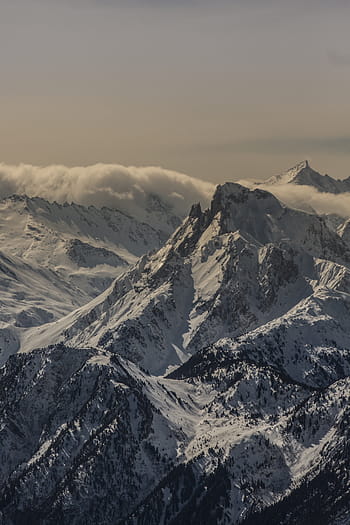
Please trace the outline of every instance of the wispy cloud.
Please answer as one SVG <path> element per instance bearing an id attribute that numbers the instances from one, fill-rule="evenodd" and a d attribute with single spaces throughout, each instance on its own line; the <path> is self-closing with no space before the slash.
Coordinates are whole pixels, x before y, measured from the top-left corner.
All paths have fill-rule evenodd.
<path id="1" fill-rule="evenodd" d="M 308 211 L 312 210 L 319 214 L 334 214 L 346 218 L 350 217 L 350 193 L 335 194 L 319 192 L 318 190 L 310 186 L 305 185 L 287 184 L 258 184 L 252 181 L 246 180 L 240 181 L 240 183 L 251 188 L 257 187 L 273 193 L 277 198 L 288 206 L 294 208 Z"/>
<path id="2" fill-rule="evenodd" d="M 173 171 L 163 169 L 159 167 L 128 167 L 112 164 L 98 164 L 86 167 L 77 167 L 55 166 L 40 167 L 24 164 L 16 166 L 0 164 L 0 197 L 5 197 L 15 193 L 41 197 L 50 201 L 65 202 L 74 202 L 86 205 L 107 206 L 119 209 L 127 213 L 143 207 L 148 194 L 155 194 L 160 196 L 164 202 L 173 207 L 175 212 L 181 215 L 187 214 L 192 203 L 200 201 L 205 205 L 209 202 L 215 186 L 210 183 Z"/>

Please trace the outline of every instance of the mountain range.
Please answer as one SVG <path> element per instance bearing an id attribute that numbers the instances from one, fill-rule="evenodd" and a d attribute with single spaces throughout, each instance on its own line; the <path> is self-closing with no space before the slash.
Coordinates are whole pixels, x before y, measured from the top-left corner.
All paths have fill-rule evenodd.
<path id="1" fill-rule="evenodd" d="M 175 525 L 180 524 L 217 525 L 350 524 L 349 438 L 350 356 L 350 226 L 346 218 L 336 225 L 321 215 L 287 207 L 269 192 L 230 182 L 217 186 L 208 210 L 196 203 L 164 244 L 161 230 L 111 210 L 50 203 L 39 198 L 11 197 L 1 202 L 0 211 L 4 275 L 9 296 L 3 305 L 2 362 L 0 373 L 0 480 L 0 523 L 12 525 L 56 524 Z M 339 181 L 315 173 L 306 162 L 268 183 L 318 185 L 317 191 L 347 193 L 347 179 Z M 33 288 L 30 278 L 41 284 Z"/>

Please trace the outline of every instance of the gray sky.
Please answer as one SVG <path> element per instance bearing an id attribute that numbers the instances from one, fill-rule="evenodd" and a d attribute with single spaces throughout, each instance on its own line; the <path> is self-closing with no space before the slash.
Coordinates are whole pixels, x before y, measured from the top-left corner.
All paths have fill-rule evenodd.
<path id="1" fill-rule="evenodd" d="M 307 157 L 315 168 L 340 178 L 350 175 L 350 39 L 349 34 L 350 2 L 343 0 L 278 1 L 274 0 L 115 0 L 0 0 L 0 58 L 1 76 L 0 99 L 0 161 L 11 163 L 86 165 L 97 162 L 118 163 L 126 165 L 158 165 L 216 182 L 250 177 L 265 178 Z"/>

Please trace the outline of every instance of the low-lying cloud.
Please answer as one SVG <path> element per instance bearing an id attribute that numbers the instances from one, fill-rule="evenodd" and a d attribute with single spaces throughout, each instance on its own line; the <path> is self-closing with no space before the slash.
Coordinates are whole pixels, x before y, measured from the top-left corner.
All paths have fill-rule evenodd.
<path id="1" fill-rule="evenodd" d="M 336 194 L 321 192 L 311 186 L 292 184 L 262 184 L 247 180 L 239 182 L 251 188 L 256 187 L 266 190 L 275 195 L 281 201 L 288 206 L 294 208 L 317 213 L 318 214 L 334 214 L 346 218 L 350 217 L 350 193 L 346 193 Z"/>
<path id="2" fill-rule="evenodd" d="M 216 186 L 208 182 L 194 178 L 184 174 L 156 167 L 126 167 L 121 165 L 103 164 L 98 164 L 86 167 L 69 167 L 57 165 L 42 167 L 21 164 L 17 166 L 0 164 L 0 197 L 3 198 L 13 194 L 25 194 L 31 197 L 40 197 L 61 203 L 66 202 L 73 202 L 84 205 L 105 206 L 121 210 L 137 217 L 141 215 L 148 195 L 153 194 L 157 195 L 178 215 L 183 216 L 187 214 L 191 205 L 195 202 L 200 202 L 207 206 Z"/>
<path id="3" fill-rule="evenodd" d="M 105 206 L 120 210 L 142 220 L 149 195 L 158 195 L 174 214 L 184 218 L 193 203 L 200 202 L 204 208 L 208 205 L 215 190 L 215 184 L 177 172 L 157 167 L 129 167 L 113 164 L 100 164 L 84 167 L 69 167 L 57 165 L 42 167 L 22 164 L 17 166 L 0 164 L 0 199 L 13 194 L 25 194 L 32 197 L 41 197 L 53 202 L 73 202 L 84 205 Z M 251 188 L 258 187 L 272 193 L 288 206 L 322 214 L 335 214 L 346 218 L 350 217 L 350 193 L 337 194 L 323 193 L 312 187 L 293 184 L 265 184 L 250 180 L 240 181 L 240 183 Z"/>

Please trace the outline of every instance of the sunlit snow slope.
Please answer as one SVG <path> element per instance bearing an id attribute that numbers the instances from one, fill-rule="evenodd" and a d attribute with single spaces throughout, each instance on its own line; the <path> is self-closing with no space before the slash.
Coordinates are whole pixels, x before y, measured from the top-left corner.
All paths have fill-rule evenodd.
<path id="1" fill-rule="evenodd" d="M 104 208 L 85 207 L 73 204 L 58 205 L 39 198 L 30 198 L 23 196 L 13 196 L 0 201 L 0 289 L 1 293 L 0 312 L 0 363 L 10 353 L 16 350 L 22 329 L 39 325 L 60 317 L 86 303 L 107 288 L 111 282 L 141 255 L 151 250 L 158 249 L 162 243 L 161 235 L 151 227 L 117 211 Z"/>

